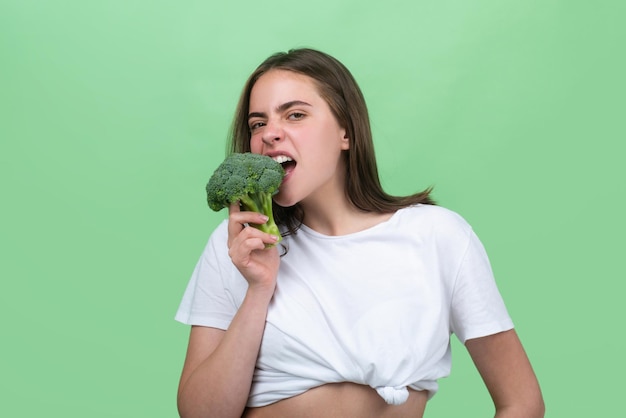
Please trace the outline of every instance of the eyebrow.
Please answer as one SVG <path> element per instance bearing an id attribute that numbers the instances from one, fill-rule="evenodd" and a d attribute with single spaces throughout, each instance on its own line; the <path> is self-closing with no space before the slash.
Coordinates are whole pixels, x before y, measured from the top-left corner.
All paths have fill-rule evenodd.
<path id="1" fill-rule="evenodd" d="M 299 100 L 293 100 L 284 103 L 280 105 L 275 109 L 278 114 L 294 106 L 307 106 L 311 107 L 312 105 L 306 102 Z M 263 112 L 252 112 L 248 114 L 248 119 L 255 117 L 259 117 L 263 118 L 267 117 L 267 114 Z"/>

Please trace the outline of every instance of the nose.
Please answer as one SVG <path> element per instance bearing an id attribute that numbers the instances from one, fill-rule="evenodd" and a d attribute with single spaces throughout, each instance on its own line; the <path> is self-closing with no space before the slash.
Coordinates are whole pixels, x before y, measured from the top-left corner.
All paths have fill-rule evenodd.
<path id="1" fill-rule="evenodd" d="M 274 121 L 267 121 L 266 125 L 263 130 L 262 141 L 267 145 L 272 145 L 277 142 L 284 138 L 284 133 L 282 128 L 278 122 Z"/>

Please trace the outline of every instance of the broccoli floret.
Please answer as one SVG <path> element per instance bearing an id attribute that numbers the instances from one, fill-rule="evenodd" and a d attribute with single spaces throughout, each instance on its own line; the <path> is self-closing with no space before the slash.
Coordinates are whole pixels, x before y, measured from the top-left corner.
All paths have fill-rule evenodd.
<path id="1" fill-rule="evenodd" d="M 213 211 L 218 211 L 239 200 L 242 210 L 258 212 L 268 216 L 269 220 L 263 225 L 250 225 L 262 231 L 275 235 L 280 242 L 281 236 L 273 217 L 272 204 L 272 196 L 277 192 L 285 174 L 281 165 L 270 157 L 251 153 L 235 153 L 228 156 L 217 168 L 211 177 L 206 187 L 208 205 Z"/>

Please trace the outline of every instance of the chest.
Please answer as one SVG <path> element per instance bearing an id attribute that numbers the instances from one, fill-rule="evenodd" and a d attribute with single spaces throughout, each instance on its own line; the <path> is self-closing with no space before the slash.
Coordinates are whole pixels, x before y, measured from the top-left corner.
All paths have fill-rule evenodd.
<path id="1" fill-rule="evenodd" d="M 430 306 L 437 306 L 446 295 L 449 281 L 445 269 L 440 266 L 438 253 L 430 246 L 398 237 L 392 241 L 380 239 L 372 239 L 360 242 L 358 246 L 345 245 L 344 241 L 316 241 L 293 245 L 281 262 L 277 287 L 276 303 L 297 303 L 314 311 L 318 308 L 334 313 L 336 319 L 353 322 L 369 312 L 381 309 L 391 310 L 397 314 L 410 314 L 409 310 L 416 312 Z"/>
<path id="2" fill-rule="evenodd" d="M 291 246 L 288 255 L 282 260 L 276 291 L 268 313 L 266 331 L 262 352 L 270 364 L 293 368 L 293 363 L 327 365 L 321 368 L 331 373 L 346 368 L 341 374 L 344 378 L 354 372 L 360 375 L 351 377 L 357 381 L 370 373 L 376 364 L 376 375 L 387 372 L 393 375 L 408 359 L 427 350 L 422 345 L 440 339 L 443 345 L 448 342 L 447 309 L 449 298 L 444 274 L 430 249 L 419 245 L 395 242 L 391 247 L 382 242 L 373 242 L 360 246 L 360 252 L 338 244 L 318 248 Z"/>

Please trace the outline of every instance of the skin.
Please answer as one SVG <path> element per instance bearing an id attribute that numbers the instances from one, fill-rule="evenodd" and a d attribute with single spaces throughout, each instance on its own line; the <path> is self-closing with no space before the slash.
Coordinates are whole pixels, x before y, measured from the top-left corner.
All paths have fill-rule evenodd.
<path id="1" fill-rule="evenodd" d="M 178 397 L 179 412 L 182 417 L 248 417 L 257 418 L 283 416 L 322 417 L 422 417 L 427 399 L 427 393 L 411 391 L 408 403 L 398 406 L 387 405 L 371 388 L 351 383 L 323 385 L 291 398 L 260 408 L 245 408 L 264 329 L 268 306 L 274 292 L 280 259 L 277 248 L 265 248 L 266 244 L 274 244 L 277 238 L 245 225 L 251 223 L 264 223 L 266 219 L 260 214 L 240 211 L 237 204 L 229 207 L 228 236 L 229 254 L 234 264 L 248 282 L 248 289 L 241 306 L 227 331 L 204 327 L 192 326 L 187 354 L 180 381 Z M 339 125 L 310 78 L 284 70 L 272 70 L 260 77 L 251 91 L 249 110 L 250 142 L 252 152 L 272 156 L 287 155 L 296 162 L 295 168 L 289 171 L 275 199 L 278 204 L 288 206 L 300 202 L 305 214 L 304 223 L 311 228 L 326 235 L 344 235 L 368 228 L 390 218 L 390 214 L 364 213 L 353 208 L 346 199 L 344 189 L 345 168 L 341 156 L 349 147 L 345 129 Z M 544 406 L 537 380 L 515 331 L 510 331 L 466 341 L 466 346 L 493 399 L 497 418 L 543 417 Z"/>
<path id="2" fill-rule="evenodd" d="M 315 86 L 308 77 L 287 71 L 273 70 L 262 76 L 255 85 L 251 93 L 250 100 L 249 124 L 251 131 L 250 147 L 253 153 L 265 154 L 270 156 L 287 155 L 296 161 L 295 169 L 289 172 L 274 199 L 280 206 L 290 206 L 299 202 L 305 211 L 305 223 L 312 228 L 338 235 L 344 233 L 341 229 L 343 225 L 350 225 L 350 220 L 365 215 L 357 212 L 348 203 L 344 194 L 345 168 L 341 158 L 341 153 L 349 148 L 346 132 L 337 122 L 326 103 L 318 93 Z"/>
<path id="3" fill-rule="evenodd" d="M 505 332 L 466 341 L 465 345 L 484 382 L 493 400 L 497 418 L 504 418 L 543 417 L 545 413 L 545 406 L 538 382 L 529 360 L 515 330 Z"/>

